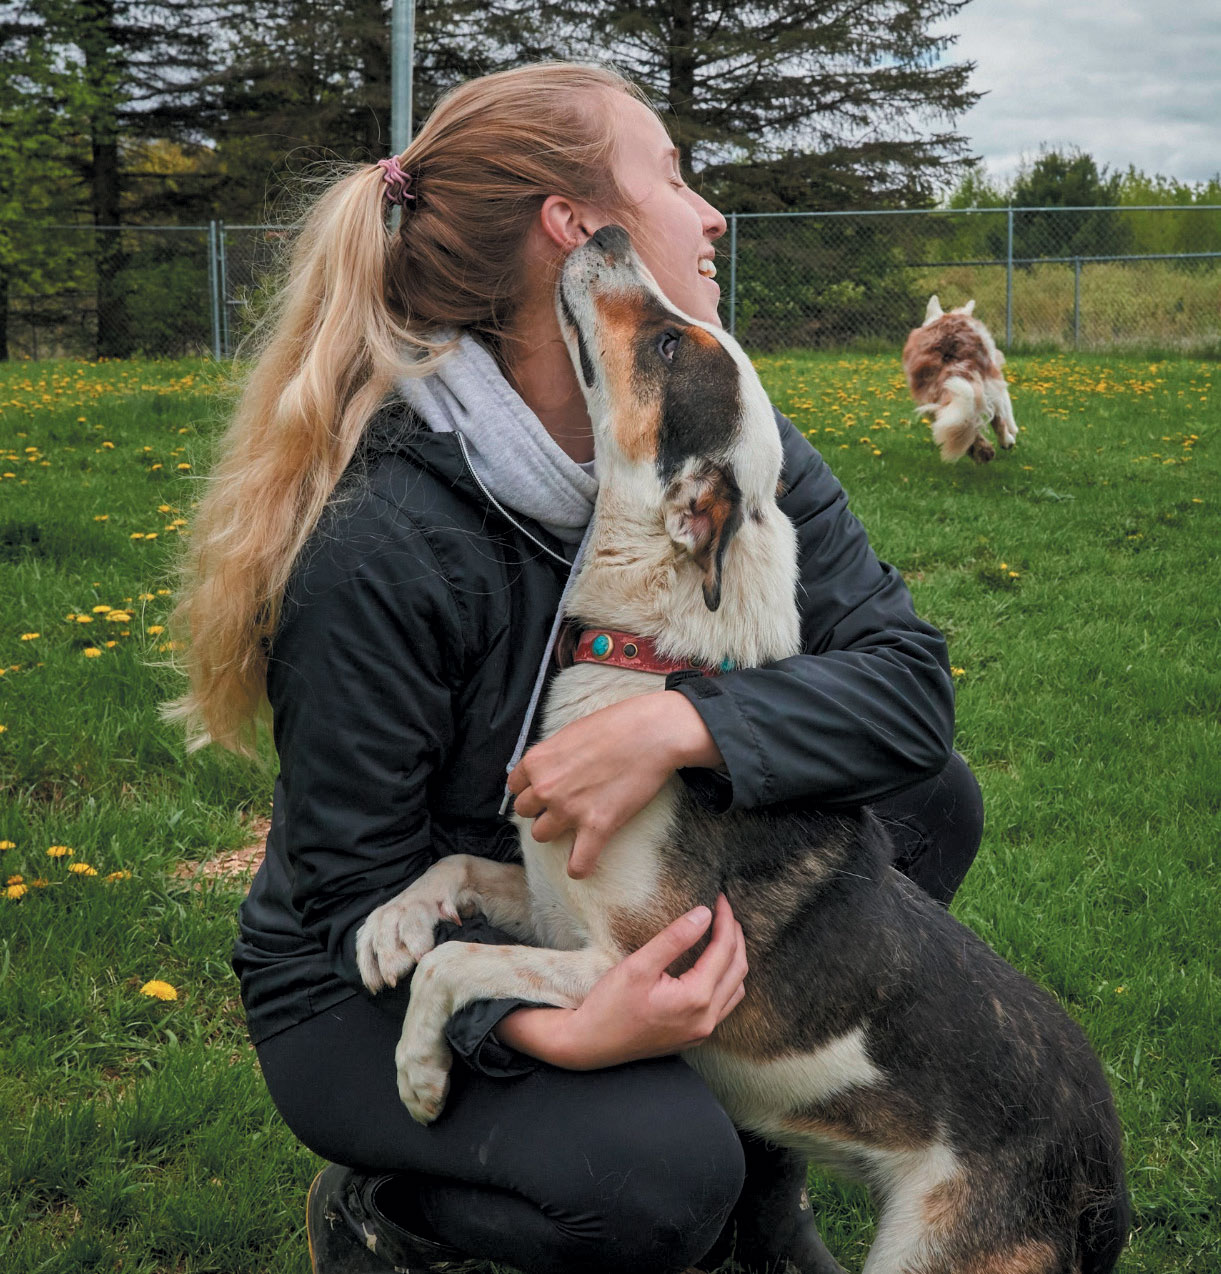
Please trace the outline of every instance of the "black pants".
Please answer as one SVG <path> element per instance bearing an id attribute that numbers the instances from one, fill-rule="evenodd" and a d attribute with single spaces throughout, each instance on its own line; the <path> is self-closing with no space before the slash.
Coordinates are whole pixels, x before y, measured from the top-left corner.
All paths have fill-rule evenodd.
<path id="1" fill-rule="evenodd" d="M 368 1000 L 356 997 L 259 1045 L 258 1055 L 273 1101 L 295 1135 L 318 1155 L 366 1172 L 409 1174 L 414 1203 L 437 1238 L 473 1256 L 503 1262 L 532 1274 L 671 1272 L 695 1263 L 716 1239 L 743 1185 L 743 1150 L 732 1124 L 703 1082 L 674 1056 L 583 1073 L 544 1066 L 519 1077 L 492 1079 L 458 1066 L 442 1118 L 426 1129 L 413 1122 L 397 1096 L 393 1058 L 401 1023 Z M 948 903 L 975 855 L 983 831 L 979 786 L 957 754 L 942 774 L 874 807 L 896 842 L 896 865 L 941 902 Z"/>

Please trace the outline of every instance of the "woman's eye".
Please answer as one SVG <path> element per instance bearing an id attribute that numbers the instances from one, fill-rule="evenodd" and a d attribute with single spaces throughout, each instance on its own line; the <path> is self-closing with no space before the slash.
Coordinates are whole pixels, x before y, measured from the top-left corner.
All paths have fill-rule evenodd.
<path id="1" fill-rule="evenodd" d="M 668 362 L 673 361 L 679 340 L 679 335 L 671 331 L 667 331 L 660 337 L 657 348 L 661 356 Z"/>

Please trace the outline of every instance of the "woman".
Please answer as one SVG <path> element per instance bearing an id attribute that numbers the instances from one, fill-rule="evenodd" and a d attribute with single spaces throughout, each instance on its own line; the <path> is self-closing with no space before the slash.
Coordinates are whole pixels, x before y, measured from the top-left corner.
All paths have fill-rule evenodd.
<path id="1" fill-rule="evenodd" d="M 741 934 L 726 904 L 681 919 L 607 975 L 579 1010 L 485 1001 L 456 1014 L 447 1033 L 459 1060 L 445 1114 L 428 1129 L 413 1124 L 396 1096 L 393 1057 L 407 991 L 365 993 L 352 950 L 362 920 L 444 853 L 513 857 L 516 837 L 499 813 L 506 772 L 559 597 L 596 494 L 591 427 L 554 315 L 554 281 L 566 253 L 604 223 L 623 223 L 670 300 L 694 317 L 716 323 L 719 290 L 709 267 L 725 220 L 685 184 L 664 126 L 627 82 L 603 68 L 547 63 L 470 82 L 444 98 L 403 155 L 355 170 L 320 198 L 298 239 L 288 281 L 196 520 L 193 567 L 178 617 L 189 634 L 192 688 L 176 707 L 202 740 L 240 747 L 264 702 L 270 703 L 280 770 L 266 860 L 242 909 L 235 958 L 251 1033 L 272 1098 L 297 1137 L 332 1163 L 311 1186 L 306 1218 L 316 1274 L 421 1267 L 470 1255 L 530 1271 L 668 1271 L 736 1256 L 746 1266 L 835 1270 L 810 1221 L 801 1160 L 737 1135 L 701 1081 L 673 1054 L 707 1035 L 740 999 L 745 968 Z M 951 747 L 952 694 L 942 638 L 916 618 L 899 575 L 877 561 L 827 467 L 784 420 L 786 507 L 801 535 L 806 655 L 632 700 L 591 716 L 528 750 L 508 780 L 540 840 L 575 833 L 570 873 L 587 876 L 607 839 L 679 770 L 724 809 L 799 798 L 874 806 L 893 821 L 908 874 L 947 902 L 978 846 L 978 791 Z M 672 980 L 664 970 L 711 927 L 711 940 L 690 975 Z M 479 918 L 439 928 L 438 939 L 499 940 Z"/>

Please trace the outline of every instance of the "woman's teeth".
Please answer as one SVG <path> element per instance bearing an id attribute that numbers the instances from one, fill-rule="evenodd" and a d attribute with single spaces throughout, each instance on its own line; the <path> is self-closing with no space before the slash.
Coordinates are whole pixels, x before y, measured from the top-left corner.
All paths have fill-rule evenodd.
<path id="1" fill-rule="evenodd" d="M 715 278 L 717 273 L 715 265 L 713 261 L 709 259 L 701 259 L 698 263 L 698 271 L 702 276 L 710 279 Z"/>

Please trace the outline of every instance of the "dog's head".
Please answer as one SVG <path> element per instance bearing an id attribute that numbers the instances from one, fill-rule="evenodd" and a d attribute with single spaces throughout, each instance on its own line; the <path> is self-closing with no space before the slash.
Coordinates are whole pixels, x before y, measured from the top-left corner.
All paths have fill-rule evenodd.
<path id="1" fill-rule="evenodd" d="M 779 437 L 770 404 L 746 356 L 728 334 L 681 312 L 666 299 L 634 251 L 626 230 L 608 225 L 568 256 L 556 295 L 560 326 L 584 392 L 594 428 L 599 480 L 637 491 L 639 507 L 657 510 L 671 539 L 688 552 L 703 572 L 703 598 L 709 610 L 720 605 L 722 567 L 727 547 L 745 519 L 760 519 L 768 503 L 774 507 L 782 457 Z"/>

